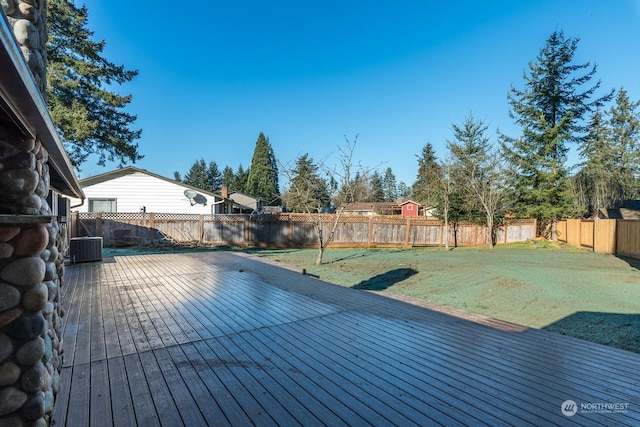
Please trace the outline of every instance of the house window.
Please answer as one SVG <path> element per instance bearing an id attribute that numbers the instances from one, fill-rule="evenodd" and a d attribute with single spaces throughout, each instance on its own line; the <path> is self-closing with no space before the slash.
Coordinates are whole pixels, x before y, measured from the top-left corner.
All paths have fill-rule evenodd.
<path id="1" fill-rule="evenodd" d="M 407 210 L 409 211 L 413 211 L 414 206 L 410 204 L 408 205 L 407 206 Z"/>
<path id="2" fill-rule="evenodd" d="M 117 212 L 117 206 L 116 199 L 99 199 L 89 199 L 89 204 L 88 206 L 89 212 Z"/>

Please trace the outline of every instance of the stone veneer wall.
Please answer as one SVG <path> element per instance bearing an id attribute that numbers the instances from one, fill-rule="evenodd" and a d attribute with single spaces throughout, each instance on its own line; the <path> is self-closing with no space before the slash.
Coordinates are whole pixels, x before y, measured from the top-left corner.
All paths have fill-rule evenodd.
<path id="1" fill-rule="evenodd" d="M 47 40 L 46 21 L 46 8 L 47 0 L 0 0 L 0 5 L 4 10 L 10 24 L 13 28 L 15 37 L 31 71 L 38 89 L 43 93 L 46 85 L 46 44 Z"/>
<path id="2" fill-rule="evenodd" d="M 61 318 L 63 314 L 60 291 L 64 269 L 63 255 L 66 249 L 66 228 L 59 225 L 47 202 L 50 180 L 47 151 L 38 140 L 27 138 L 13 126 L 0 122 L 0 426 L 45 426 L 49 424 L 55 396 L 59 386 L 62 361 Z M 46 83 L 45 25 L 46 0 L 0 0 L 0 5 L 4 9 L 37 86 L 42 92 Z"/>

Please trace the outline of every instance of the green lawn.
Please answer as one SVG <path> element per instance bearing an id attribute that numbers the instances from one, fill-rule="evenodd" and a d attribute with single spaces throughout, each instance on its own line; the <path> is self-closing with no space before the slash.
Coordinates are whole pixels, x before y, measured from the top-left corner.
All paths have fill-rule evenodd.
<path id="1" fill-rule="evenodd" d="M 304 268 L 307 272 L 331 283 L 354 288 L 406 295 L 535 328 L 541 328 L 633 351 L 640 353 L 640 261 L 621 258 L 563 247 L 543 242 L 500 246 L 492 250 L 484 248 L 459 248 L 449 251 L 439 248 L 393 249 L 327 249 L 322 266 L 314 266 L 317 249 L 250 250 L 252 254 Z"/>

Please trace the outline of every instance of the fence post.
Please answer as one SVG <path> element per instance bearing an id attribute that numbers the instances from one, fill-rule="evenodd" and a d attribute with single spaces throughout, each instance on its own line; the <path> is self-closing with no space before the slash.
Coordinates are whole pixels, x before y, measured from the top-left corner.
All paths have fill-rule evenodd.
<path id="1" fill-rule="evenodd" d="M 249 228 L 250 224 L 249 219 L 250 216 L 248 215 L 244 215 L 244 243 L 248 245 L 249 243 Z"/>
<path id="2" fill-rule="evenodd" d="M 291 213 L 289 213 L 287 214 L 288 220 L 288 242 L 289 246 L 291 246 L 293 239 L 293 228 L 292 217 Z"/>
<path id="3" fill-rule="evenodd" d="M 203 214 L 199 214 L 199 232 L 198 237 L 199 235 L 199 242 L 197 243 L 201 244 L 203 243 L 204 229 L 204 216 Z"/>
<path id="4" fill-rule="evenodd" d="M 71 212 L 71 228 L 70 232 L 71 232 L 69 237 L 78 237 L 79 233 L 78 234 L 78 229 L 79 213 L 77 212 Z"/>
<path id="5" fill-rule="evenodd" d="M 370 248 L 372 244 L 373 224 L 373 215 L 371 215 L 369 216 L 368 225 L 368 245 Z"/>
<path id="6" fill-rule="evenodd" d="M 410 245 L 411 225 L 412 222 L 410 218 L 407 218 L 406 221 L 405 243 L 405 246 L 409 247 Z"/>
<path id="7" fill-rule="evenodd" d="M 149 231 L 149 239 L 153 241 L 154 235 L 155 223 L 154 214 L 155 213 L 149 213 L 149 221 L 148 225 Z"/>
<path id="8" fill-rule="evenodd" d="M 96 237 L 103 237 L 102 232 L 102 213 L 98 213 L 97 212 L 95 222 L 96 220 Z"/>

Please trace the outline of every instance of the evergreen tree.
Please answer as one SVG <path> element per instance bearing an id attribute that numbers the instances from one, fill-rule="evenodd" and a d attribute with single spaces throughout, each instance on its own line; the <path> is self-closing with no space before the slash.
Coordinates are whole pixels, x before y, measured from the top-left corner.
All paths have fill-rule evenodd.
<path id="1" fill-rule="evenodd" d="M 189 185 L 206 191 L 210 191 L 207 173 L 207 167 L 204 159 L 202 158 L 199 160 L 195 161 L 188 172 L 184 177 L 182 182 Z"/>
<path id="2" fill-rule="evenodd" d="M 70 0 L 48 0 L 47 6 L 48 41 L 47 46 L 47 104 L 53 121 L 61 137 L 72 164 L 77 168 L 92 154 L 98 155 L 98 164 L 104 165 L 106 160 L 119 162 L 121 166 L 128 162 L 135 162 L 143 157 L 138 151 L 138 145 L 133 142 L 141 136 L 141 130 L 131 129 L 137 117 L 125 111 L 132 99 L 131 95 L 121 95 L 111 90 L 115 86 L 131 81 L 139 73 L 112 63 L 103 56 L 105 41 L 96 42 L 91 39 L 94 33 L 88 29 L 88 15 L 86 6 L 77 7 Z"/>
<path id="3" fill-rule="evenodd" d="M 385 200 L 385 196 L 382 177 L 380 175 L 376 170 L 371 176 L 369 182 L 369 188 L 367 201 L 374 202 L 381 202 Z"/>
<path id="4" fill-rule="evenodd" d="M 274 152 L 268 138 L 261 132 L 258 137 L 255 147 L 247 179 L 245 191 L 250 195 L 258 198 L 264 201 L 268 205 L 280 205 L 280 195 L 278 179 L 278 169 Z"/>
<path id="5" fill-rule="evenodd" d="M 621 200 L 634 200 L 640 197 L 640 117 L 637 110 L 640 105 L 640 102 L 631 102 L 625 89 L 621 88 L 618 92 L 613 106 L 610 112 L 610 124 L 612 143 L 616 150 L 617 164 L 617 173 L 615 178 L 619 186 L 616 199 Z"/>
<path id="6" fill-rule="evenodd" d="M 544 234 L 553 235 L 558 218 L 571 215 L 572 203 L 567 163 L 568 143 L 573 142 L 581 143 L 588 128 L 583 119 L 610 98 L 611 95 L 591 100 L 600 85 L 600 81 L 588 87 L 596 72 L 596 66 L 588 63 L 572 64 L 579 39 L 564 37 L 563 32 L 556 31 L 549 37 L 534 63 L 529 63 L 529 72 L 524 73 L 525 89 L 521 91 L 512 86 L 508 98 L 512 117 L 522 130 L 521 136 L 516 138 L 502 135 L 502 141 L 507 157 L 513 166 L 514 173 L 511 177 L 516 199 L 516 211 L 518 215 L 537 218 Z"/>
<path id="7" fill-rule="evenodd" d="M 237 189 L 233 188 L 235 176 L 232 168 L 228 166 L 224 166 L 226 167 L 223 169 L 221 181 L 221 185 L 227 187 L 228 192 L 230 193 L 235 191 L 239 191 Z"/>
<path id="8" fill-rule="evenodd" d="M 442 174 L 441 167 L 436 156 L 432 143 L 427 143 L 423 148 L 420 155 L 415 155 L 418 159 L 418 169 L 417 178 L 412 187 L 412 196 L 414 200 L 433 208 L 437 202 L 436 191 L 441 179 Z"/>
<path id="9" fill-rule="evenodd" d="M 176 171 L 174 171 L 174 180 L 181 183 L 182 179 L 180 172 Z"/>
<path id="10" fill-rule="evenodd" d="M 240 163 L 234 177 L 233 184 L 230 188 L 232 188 L 236 192 L 247 193 L 246 187 L 247 183 L 248 176 L 248 172 L 244 170 L 243 166 Z"/>
<path id="11" fill-rule="evenodd" d="M 215 193 L 219 193 L 222 186 L 222 175 L 218 167 L 217 163 L 213 161 L 214 162 L 210 162 L 206 170 L 206 189 L 211 192 Z"/>
<path id="12" fill-rule="evenodd" d="M 289 187 L 283 196 L 284 201 L 288 209 L 294 212 L 302 212 L 311 213 L 318 212 L 320 208 L 330 204 L 330 197 L 326 180 L 320 177 L 317 165 L 307 153 L 297 159 L 295 166 L 291 171 Z"/>
<path id="13" fill-rule="evenodd" d="M 577 199 L 577 210 L 583 214 L 592 213 L 602 208 L 608 208 L 612 206 L 617 197 L 617 186 L 615 178 L 617 165 L 615 148 L 611 140 L 611 132 L 605 115 L 598 109 L 591 117 L 589 130 L 580 149 L 580 156 L 585 160 L 581 164 L 582 168 L 574 178 L 575 195 Z"/>
<path id="14" fill-rule="evenodd" d="M 384 201 L 391 202 L 395 202 L 398 197 L 398 187 L 396 183 L 396 178 L 392 171 L 392 170 L 389 166 L 385 171 L 383 181 Z"/>
<path id="15" fill-rule="evenodd" d="M 400 181 L 398 184 L 398 198 L 403 201 L 413 198 L 411 189 L 404 181 Z"/>
<path id="16" fill-rule="evenodd" d="M 504 213 L 507 192 L 504 180 L 504 173 L 501 160 L 501 153 L 493 149 L 490 139 L 484 134 L 488 128 L 481 120 L 475 120 L 470 113 L 462 125 L 453 124 L 454 141 L 447 141 L 452 160 L 451 175 L 455 187 L 460 189 L 461 210 L 466 212 L 469 219 L 474 220 L 483 218 L 487 226 L 489 247 L 493 248 L 495 241 L 495 226 L 501 219 Z"/>

